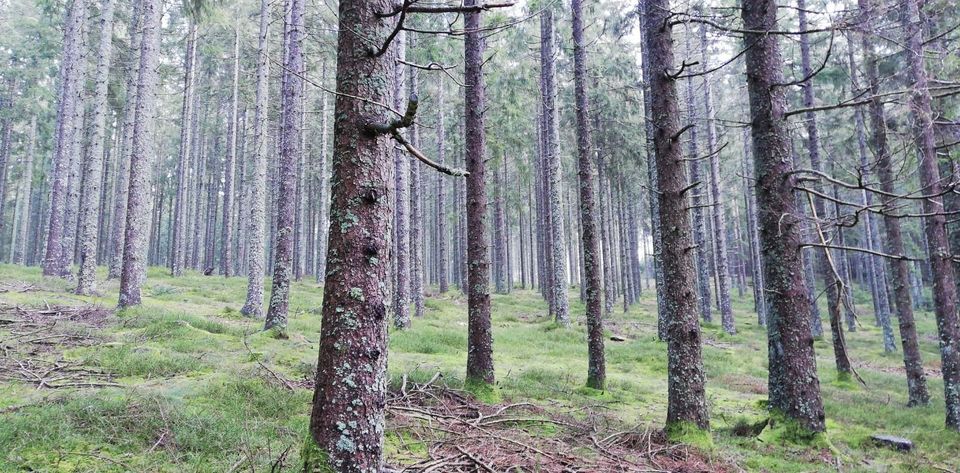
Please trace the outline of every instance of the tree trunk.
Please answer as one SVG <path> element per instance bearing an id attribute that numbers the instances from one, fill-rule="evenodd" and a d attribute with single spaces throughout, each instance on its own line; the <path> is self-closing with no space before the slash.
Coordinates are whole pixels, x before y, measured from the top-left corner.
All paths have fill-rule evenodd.
<path id="1" fill-rule="evenodd" d="M 122 308 L 141 304 L 141 286 L 146 277 L 146 256 L 147 244 L 145 231 L 150 227 L 146 220 L 149 215 L 150 202 L 149 198 L 153 153 L 150 145 L 154 128 L 156 93 L 158 79 L 157 66 L 159 58 L 160 8 L 158 0 L 142 0 L 141 9 L 142 42 L 140 48 L 140 63 L 138 77 L 136 110 L 130 154 L 130 171 L 122 269 L 121 271 L 119 305 Z"/>
<path id="2" fill-rule="evenodd" d="M 11 261 L 13 254 L 13 242 L 16 232 L 17 216 L 16 212 L 19 206 L 15 205 L 14 211 L 13 228 L 11 239 L 10 254 L 3 258 L 2 238 L 5 232 L 6 225 L 3 216 L 5 212 L 6 196 L 8 188 L 7 183 L 8 178 L 7 171 L 12 148 L 13 108 L 15 88 L 15 80 L 12 76 L 6 79 L 7 86 L 5 103 L 0 97 L 0 111 L 5 112 L 0 129 L 0 261 Z M 15 188 L 14 200 L 18 202 L 18 197 Z"/>
<path id="3" fill-rule="evenodd" d="M 759 236 L 768 306 L 769 407 L 796 422 L 801 428 L 811 433 L 823 432 L 826 428 L 809 319 L 811 300 L 807 295 L 801 260 L 801 217 L 795 197 L 796 178 L 792 174 L 789 141 L 784 116 L 786 100 L 784 89 L 775 85 L 782 82 L 782 59 L 777 36 L 766 33 L 776 29 L 777 6 L 775 0 L 744 0 L 741 11 L 745 29 L 755 31 L 745 34 L 745 43 L 753 46 L 746 51 L 746 69 L 751 115 L 758 209 Z"/>
<path id="4" fill-rule="evenodd" d="M 125 235 L 130 169 L 130 163 L 129 159 L 136 111 L 136 103 L 141 37 L 141 0 L 132 0 L 130 15 L 130 21 L 127 28 L 127 34 L 130 44 L 127 61 L 125 97 L 121 130 L 122 130 L 121 145 L 117 152 L 118 163 L 116 177 L 111 227 L 111 252 L 108 273 L 108 279 L 120 278 Z"/>
<path id="5" fill-rule="evenodd" d="M 746 222 L 750 245 L 750 259 L 751 263 L 754 304 L 759 326 L 766 326 L 768 315 L 766 293 L 763 280 L 764 276 L 760 246 L 757 206 L 755 191 L 756 181 L 754 174 L 755 167 L 751 158 L 752 144 L 749 130 L 745 128 L 743 134 L 743 159 L 744 193 L 746 204 Z"/>
<path id="6" fill-rule="evenodd" d="M 286 337 L 286 330 L 294 246 L 293 235 L 296 183 L 296 164 L 302 154 L 300 135 L 300 117 L 303 104 L 302 99 L 303 89 L 301 85 L 302 75 L 305 69 L 302 45 L 304 34 L 304 0 L 287 0 L 287 7 L 290 20 L 285 26 L 286 55 L 284 62 L 282 93 L 282 108 L 278 180 L 278 198 L 275 250 L 271 296 L 264 326 L 265 330 L 276 329 L 280 337 Z"/>
<path id="7" fill-rule="evenodd" d="M 693 229 L 693 238 L 696 254 L 696 268 L 698 295 L 701 317 L 705 323 L 712 323 L 712 304 L 709 253 L 706 224 L 704 216 L 705 196 L 709 189 L 704 184 L 704 179 L 699 151 L 698 134 L 697 127 L 701 125 L 693 87 L 693 78 L 689 76 L 686 80 L 686 93 L 687 123 L 691 126 L 686 133 L 689 137 L 687 155 L 691 160 L 689 164 L 691 185 L 697 184 L 690 192 L 692 196 L 691 208 Z M 686 34 L 687 53 L 692 53 L 690 42 L 691 34 Z M 708 148 L 707 153 L 713 151 Z"/>
<path id="8" fill-rule="evenodd" d="M 556 322 L 568 327 L 570 321 L 566 281 L 566 255 L 561 197 L 561 177 L 560 148 L 558 133 L 558 116 L 556 98 L 555 56 L 553 11 L 548 8 L 541 15 L 541 42 L 540 46 L 541 74 L 541 96 L 544 118 L 544 147 L 546 180 L 548 184 L 548 193 L 546 203 L 549 216 L 550 248 L 550 291 L 552 296 Z"/>
<path id="9" fill-rule="evenodd" d="M 720 150 L 716 149 L 716 123 L 712 91 L 712 84 L 709 75 L 703 75 L 703 97 L 706 122 L 707 151 L 710 155 L 709 162 L 710 167 L 709 186 L 709 193 L 711 197 L 711 213 L 715 248 L 714 252 L 717 284 L 718 288 L 717 294 L 721 316 L 721 321 L 724 331 L 730 334 L 736 333 L 735 321 L 733 316 L 730 295 L 730 273 L 726 234 L 726 223 L 722 198 L 720 190 Z M 703 70 L 710 70 L 706 25 L 701 25 L 700 34 L 701 62 Z"/>
<path id="10" fill-rule="evenodd" d="M 224 184 L 221 235 L 222 246 L 219 272 L 226 277 L 232 276 L 233 268 L 233 225 L 234 173 L 234 168 L 236 160 L 237 140 L 239 69 L 239 24 L 236 24 L 234 32 L 234 54 L 231 101 L 227 121 L 227 146 L 224 171 Z"/>
<path id="11" fill-rule="evenodd" d="M 468 284 L 468 348 L 466 382 L 492 388 L 495 381 L 492 348 L 491 312 L 489 286 L 489 235 L 487 217 L 486 165 L 486 141 L 484 123 L 484 114 L 486 106 L 485 88 L 482 68 L 485 45 L 480 22 L 480 13 L 473 12 L 464 14 L 466 33 L 464 46 L 465 64 L 464 115 L 465 157 L 468 174 L 466 182 L 467 245 Z M 478 6 L 478 0 L 466 0 L 464 6 Z"/>
<path id="12" fill-rule="evenodd" d="M 63 250 L 63 244 L 66 237 L 65 231 L 68 185 L 71 155 L 75 135 L 80 132 L 75 121 L 76 112 L 78 108 L 82 109 L 83 87 L 82 75 L 77 71 L 85 69 L 83 47 L 84 24 L 87 16 L 87 0 L 73 0 L 65 24 L 63 56 L 61 60 L 59 74 L 60 86 L 55 137 L 49 215 L 46 237 L 46 248 L 43 263 L 43 275 L 48 276 L 58 276 L 63 277 L 69 274 L 70 255 L 66 255 Z"/>
<path id="13" fill-rule="evenodd" d="M 409 239 L 410 261 L 410 291 L 413 302 L 415 317 L 422 317 L 424 313 L 424 272 L 423 249 L 424 223 L 422 205 L 422 179 L 421 174 L 422 168 L 420 162 L 416 160 L 410 161 L 410 156 L 405 156 L 410 172 L 409 203 L 410 214 L 409 219 L 409 233 L 403 236 Z M 410 96 L 418 95 L 419 86 L 417 70 L 411 67 L 408 78 L 408 88 Z M 418 126 L 415 122 L 410 128 L 410 142 L 416 149 L 421 149 L 420 131 Z M 408 37 L 410 50 L 414 44 L 414 32 Z"/>
<path id="14" fill-rule="evenodd" d="M 609 182 L 604 153 L 604 149 L 598 146 L 597 158 L 599 198 L 598 202 L 600 213 L 599 223 L 600 227 L 601 261 L 603 284 L 603 310 L 604 316 L 610 316 L 616 299 L 615 290 L 615 280 L 612 256 L 614 252 L 610 233 L 611 221 L 607 210 L 610 206 L 608 187 Z"/>
<path id="15" fill-rule="evenodd" d="M 818 273 L 824 284 L 829 316 L 835 360 L 838 376 L 842 379 L 848 379 L 852 374 L 852 367 L 847 353 L 844 338 L 840 307 L 842 303 L 842 282 L 838 277 L 838 270 L 835 259 L 828 248 L 821 248 L 816 251 L 816 262 Z M 809 111 L 804 114 L 805 127 L 807 134 L 806 143 L 809 155 L 811 167 L 814 171 L 822 171 L 819 136 L 815 112 Z M 831 242 L 831 234 L 820 222 L 828 218 L 823 200 L 816 196 L 809 196 L 812 201 L 815 231 L 813 239 L 816 243 Z M 804 33 L 800 37 L 801 63 L 801 72 L 804 77 L 812 77 L 813 73 L 810 56 L 809 35 Z M 815 101 L 812 81 L 808 80 L 803 85 L 803 106 L 809 108 L 814 106 Z M 806 18 L 807 13 L 805 0 L 798 0 L 799 29 L 804 32 L 808 26 Z M 823 194 L 824 190 L 818 181 L 808 184 L 816 192 Z M 802 199 L 807 200 L 808 196 L 804 195 Z"/>
<path id="16" fill-rule="evenodd" d="M 322 283 L 326 276 L 326 262 L 330 208 L 329 196 L 330 186 L 327 169 L 328 127 L 327 109 L 328 107 L 327 94 L 321 94 L 320 147 L 320 163 L 319 180 L 320 192 L 319 203 L 320 211 L 318 228 L 319 240 L 317 245 L 316 264 L 316 270 L 318 283 Z M 326 82 L 326 62 L 321 64 L 321 80 Z"/>
<path id="17" fill-rule="evenodd" d="M 601 303 L 601 280 L 600 255 L 594 194 L 596 175 L 593 156 L 594 152 L 590 126 L 590 103 L 589 105 L 586 47 L 584 36 L 583 6 L 581 0 L 572 0 L 572 31 L 574 47 L 574 75 L 577 141 L 579 197 L 580 234 L 583 251 L 583 273 L 584 277 L 588 348 L 588 361 L 587 386 L 602 391 L 606 385 L 606 371 L 604 347 L 603 318 Z"/>
<path id="18" fill-rule="evenodd" d="M 335 471 L 345 473 L 381 473 L 386 386 L 388 305 L 392 303 L 385 282 L 390 276 L 388 263 L 391 251 L 391 195 L 394 191 L 393 143 L 388 136 L 369 132 L 368 125 L 386 122 L 393 118 L 381 107 L 353 99 L 358 96 L 382 103 L 393 103 L 396 90 L 384 84 L 392 84 L 395 77 L 396 42 L 382 55 L 371 54 L 369 33 L 393 30 L 395 18 L 379 18 L 376 14 L 394 7 L 390 0 L 361 1 L 343 0 L 339 6 L 339 25 L 336 104 L 335 108 L 333 178 L 330 232 L 316 388 L 310 424 L 310 438 L 303 453 L 305 471 Z"/>
<path id="19" fill-rule="evenodd" d="M 644 42 L 650 69 L 651 116 L 655 118 L 653 136 L 656 160 L 660 222 L 664 231 L 663 240 L 663 301 L 668 312 L 668 399 L 667 432 L 678 435 L 689 429 L 709 429 L 709 421 L 705 393 L 705 376 L 702 363 L 701 340 L 696 299 L 696 278 L 693 254 L 689 251 L 693 245 L 691 224 L 688 210 L 689 200 L 686 195 L 689 190 L 681 148 L 680 112 L 676 80 L 669 72 L 674 70 L 674 58 L 672 32 L 669 26 L 670 5 L 668 0 L 644 0 L 645 27 Z"/>
<path id="20" fill-rule="evenodd" d="M 504 186 L 503 174 L 500 169 L 506 157 L 502 156 L 493 169 L 494 197 L 493 202 L 494 206 L 492 214 L 493 220 L 493 246 L 492 250 L 493 262 L 493 277 L 496 293 L 501 294 L 509 293 L 506 286 L 506 270 L 507 260 L 506 251 L 507 245 L 505 231 Z"/>
<path id="21" fill-rule="evenodd" d="M 31 208 L 34 171 L 34 162 L 37 134 L 37 124 L 36 115 L 32 114 L 30 120 L 26 160 L 23 166 L 23 175 L 21 179 L 21 189 L 20 193 L 22 197 L 18 200 L 17 204 L 20 209 L 19 213 L 21 217 L 18 227 L 18 233 L 16 239 L 17 244 L 12 245 L 13 263 L 22 265 L 28 262 L 29 234 L 31 217 L 30 206 Z"/>
<path id="22" fill-rule="evenodd" d="M 650 59 L 648 50 L 643 47 L 641 73 L 643 81 L 643 95 L 645 119 L 646 156 L 648 197 L 651 219 L 651 227 L 654 285 L 655 283 L 658 316 L 657 321 L 658 340 L 666 341 L 668 337 L 668 313 L 664 299 L 664 277 L 662 251 L 663 242 L 659 206 L 659 193 L 654 138 L 653 116 L 651 111 L 653 97 L 649 86 L 653 73 L 650 68 Z M 647 3 L 651 0 L 639 0 L 639 19 L 641 36 L 645 45 L 647 39 L 649 18 L 647 14 Z"/>
<path id="23" fill-rule="evenodd" d="M 393 314 L 395 327 L 399 329 L 409 328 L 411 324 L 409 304 L 410 296 L 410 279 L 409 216 L 409 157 L 406 151 L 397 149 L 394 154 L 396 171 L 395 178 L 395 205 L 394 242 L 395 246 L 394 269 L 394 299 Z M 402 110 L 406 103 L 405 93 L 406 89 L 407 66 L 401 63 L 397 63 L 394 102 L 395 108 Z M 397 43 L 397 58 L 404 60 L 406 56 L 406 43 L 405 32 L 401 31 L 395 39 Z"/>
<path id="24" fill-rule="evenodd" d="M 88 78 L 88 50 L 87 35 L 89 27 L 89 21 L 85 20 L 83 24 L 81 44 L 81 54 L 75 73 L 79 81 L 78 102 L 74 110 L 72 139 L 69 145 L 69 166 L 62 246 L 63 256 L 68 268 L 64 276 L 69 276 L 70 271 L 69 267 L 78 260 L 77 243 L 83 182 L 84 140 L 87 127 L 86 120 L 86 107 L 89 97 L 86 86 Z"/>
<path id="25" fill-rule="evenodd" d="M 865 58 L 864 67 L 870 93 L 873 98 L 869 106 L 869 116 L 872 133 L 871 140 L 882 190 L 887 194 L 879 196 L 884 209 L 897 208 L 897 201 L 891 197 L 896 191 L 894 170 L 887 138 L 886 120 L 883 103 L 878 96 L 880 92 L 878 68 L 878 56 L 871 35 L 875 34 L 874 7 L 872 0 L 858 0 L 858 6 L 863 16 L 861 38 L 862 47 Z M 893 283 L 893 298 L 896 309 L 908 387 L 908 406 L 927 405 L 930 400 L 918 339 L 913 310 L 911 273 L 908 261 L 901 259 L 889 259 L 888 264 Z M 905 245 L 903 239 L 900 219 L 886 213 L 883 218 L 886 231 L 886 244 L 884 249 L 888 254 L 905 255 Z M 877 290 L 886 291 L 886 284 Z"/>
<path id="26" fill-rule="evenodd" d="M 946 231 L 946 220 L 941 196 L 922 199 L 923 213 L 930 215 L 925 218 L 924 228 L 929 249 L 929 260 L 932 271 L 934 307 L 937 323 L 945 393 L 946 415 L 946 425 L 948 429 L 960 431 L 960 352 L 957 348 L 960 343 L 960 322 L 957 311 L 956 269 L 953 263 Z M 905 0 L 901 20 L 905 35 L 904 43 L 907 66 L 906 77 L 912 92 L 909 96 L 910 111 L 913 119 L 915 144 L 918 150 L 919 172 L 923 195 L 942 196 L 941 176 L 938 167 L 928 80 L 923 61 L 924 45 L 921 33 L 919 5 L 917 0 Z"/>
<path id="27" fill-rule="evenodd" d="M 100 215 L 100 205 L 102 178 L 104 142 L 106 138 L 106 127 L 108 82 L 112 48 L 114 0 L 103 0 L 101 8 L 99 25 L 100 31 L 98 59 L 96 71 L 92 127 L 87 155 L 84 164 L 84 187 L 80 210 L 80 266 L 76 294 L 91 294 L 94 290 L 97 256 Z"/>
<path id="28" fill-rule="evenodd" d="M 207 192 L 207 199 L 204 218 L 204 245 L 202 270 L 205 275 L 211 275 L 215 271 L 217 240 L 217 218 L 219 207 L 219 196 L 221 192 L 220 165 L 221 139 L 222 135 L 218 131 L 214 137 L 213 152 L 206 156 Z M 216 116 L 216 122 L 220 123 L 220 112 Z"/>
<path id="29" fill-rule="evenodd" d="M 253 163 L 250 167 L 249 184 L 247 251 L 247 284 L 246 301 L 240 312 L 248 317 L 259 318 L 263 317 L 263 300 L 265 264 L 265 240 L 266 186 L 268 139 L 267 127 L 269 91 L 269 47 L 268 36 L 270 17 L 269 0 L 261 0 L 259 25 L 255 114 L 254 121 Z"/>
<path id="30" fill-rule="evenodd" d="M 179 156 L 177 168 L 177 184 L 173 226 L 173 236 L 171 258 L 171 274 L 176 277 L 182 275 L 185 256 L 185 237 L 188 187 L 187 185 L 188 169 L 190 165 L 192 146 L 192 125 L 194 96 L 194 71 L 196 59 L 196 41 L 197 27 L 194 21 L 190 20 L 187 39 L 187 49 L 184 64 L 184 95 L 182 105 Z"/>
<path id="31" fill-rule="evenodd" d="M 440 294 L 445 294 L 449 289 L 447 269 L 449 265 L 447 253 L 447 236 L 446 223 L 447 217 L 445 179 L 443 174 L 437 172 L 437 241 L 438 251 L 437 274 Z M 444 101 L 445 83 L 442 77 L 438 81 L 437 104 L 437 123 L 436 127 L 437 141 L 437 159 L 440 164 L 445 164 L 445 138 L 446 133 L 445 128 Z"/>

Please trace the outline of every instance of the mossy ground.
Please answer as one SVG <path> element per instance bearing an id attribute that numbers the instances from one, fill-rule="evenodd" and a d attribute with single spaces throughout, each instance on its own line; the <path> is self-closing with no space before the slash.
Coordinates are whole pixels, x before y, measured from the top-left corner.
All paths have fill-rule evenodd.
<path id="1" fill-rule="evenodd" d="M 173 280 L 160 268 L 152 268 L 144 287 L 144 306 L 118 313 L 103 330 L 104 341 L 93 346 L 68 348 L 61 356 L 115 373 L 122 388 L 39 390 L 25 384 L 0 381 L 0 471 L 229 471 L 267 471 L 282 456 L 289 472 L 301 469 L 300 453 L 307 430 L 311 393 L 306 382 L 287 390 L 260 367 L 260 362 L 291 381 L 311 377 L 316 365 L 322 291 L 309 281 L 293 283 L 287 341 L 259 331 L 262 323 L 239 315 L 244 299 L 245 279 L 190 274 Z M 955 471 L 959 466 L 960 436 L 943 429 L 944 406 L 933 315 L 927 311 L 916 314 L 933 400 L 931 406 L 907 409 L 901 353 L 883 354 L 879 328 L 874 327 L 867 296 L 857 294 L 862 328 L 846 336 L 851 355 L 867 386 L 836 381 L 829 339 L 816 342 L 831 449 L 757 440 L 755 426 L 766 417 L 766 345 L 764 329 L 757 325 L 749 295 L 734 300 L 739 333 L 731 337 L 715 325 L 703 325 L 704 354 L 712 429 L 711 453 L 748 471 L 795 472 L 835 470 L 838 459 L 844 471 Z M 651 292 L 625 315 L 619 307 L 606 321 L 609 332 L 628 339 L 624 342 L 607 342 L 608 388 L 603 392 L 585 388 L 587 365 L 585 323 L 575 291 L 571 293 L 572 313 L 577 316 L 568 330 L 545 318 L 545 306 L 536 292 L 517 290 L 510 295 L 493 295 L 496 387 L 483 395 L 506 402 L 530 402 L 549 407 L 602 406 L 626 425 L 662 426 L 666 416 L 666 345 L 656 341 L 655 302 Z M 466 352 L 466 300 L 456 291 L 427 299 L 425 317 L 413 320 L 413 329 L 391 332 L 389 370 L 395 386 L 405 374 L 409 382 L 426 382 L 439 370 L 448 384 L 462 387 Z M 117 301 L 117 281 L 101 283 L 102 297 L 82 297 L 71 294 L 68 282 L 40 277 L 39 269 L 0 265 L 0 284 L 34 284 L 38 291 L 0 293 L 1 304 L 26 306 L 99 304 L 112 309 Z M 388 427 L 386 453 L 395 460 L 423 457 L 425 446 Z M 917 449 L 905 455 L 871 446 L 870 434 L 885 433 L 912 438 Z M 0 325 L 0 340 L 8 334 Z"/>

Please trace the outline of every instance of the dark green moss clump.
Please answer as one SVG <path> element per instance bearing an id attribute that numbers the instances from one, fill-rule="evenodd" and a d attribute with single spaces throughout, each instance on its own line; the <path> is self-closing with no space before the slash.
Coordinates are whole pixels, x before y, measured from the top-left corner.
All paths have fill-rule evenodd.
<path id="1" fill-rule="evenodd" d="M 329 454 L 319 446 L 308 432 L 301 451 L 301 457 L 303 461 L 303 473 L 337 473 L 330 464 Z"/>
<path id="2" fill-rule="evenodd" d="M 715 447 L 712 436 L 709 429 L 704 429 L 690 422 L 681 422 L 668 423 L 665 428 L 665 432 L 668 438 L 671 442 L 689 445 L 703 451 L 712 451 Z"/>
<path id="3" fill-rule="evenodd" d="M 799 445 L 836 451 L 825 432 L 818 432 L 812 431 L 804 426 L 799 422 L 786 416 L 781 412 L 773 410 L 767 422 L 766 426 L 758 436 L 758 440 L 765 443 L 780 445 Z"/>
<path id="4" fill-rule="evenodd" d="M 495 404 L 501 401 L 501 396 L 498 388 L 493 384 L 478 379 L 468 378 L 464 384 L 464 389 L 472 394 L 477 400 L 486 404 Z"/>

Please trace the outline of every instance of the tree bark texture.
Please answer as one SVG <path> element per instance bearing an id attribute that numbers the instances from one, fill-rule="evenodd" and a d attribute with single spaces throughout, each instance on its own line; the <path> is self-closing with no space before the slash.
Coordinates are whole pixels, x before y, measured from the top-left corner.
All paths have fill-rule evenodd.
<path id="1" fill-rule="evenodd" d="M 660 221 L 663 230 L 662 263 L 664 278 L 662 285 L 668 332 L 668 401 L 667 430 L 691 427 L 706 429 L 710 426 L 705 396 L 705 376 L 702 359 L 701 340 L 696 299 L 696 280 L 691 223 L 689 213 L 688 185 L 680 138 L 680 112 L 676 80 L 669 74 L 674 68 L 674 45 L 668 19 L 670 5 L 668 0 L 645 0 L 644 5 L 646 24 L 644 39 L 650 69 L 651 115 L 654 119 L 653 137 L 656 160 Z"/>
<path id="2" fill-rule="evenodd" d="M 786 108 L 785 90 L 774 85 L 782 82 L 782 61 L 778 36 L 765 33 L 776 29 L 777 3 L 773 0 L 744 0 L 741 11 L 745 29 L 755 31 L 745 34 L 745 43 L 753 45 L 746 51 L 746 64 L 756 178 L 759 236 L 768 306 L 769 406 L 811 432 L 822 432 L 826 429 L 809 318 L 811 301 L 807 294 L 801 259 L 801 219 L 794 192 L 796 180 L 791 171 L 790 145 L 783 115 Z"/>

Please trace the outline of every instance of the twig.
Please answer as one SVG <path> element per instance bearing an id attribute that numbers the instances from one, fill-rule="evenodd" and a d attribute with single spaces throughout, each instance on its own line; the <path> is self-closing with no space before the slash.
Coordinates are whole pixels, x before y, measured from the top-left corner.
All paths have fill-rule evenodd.
<path id="1" fill-rule="evenodd" d="M 481 467 L 485 470 L 491 473 L 498 473 L 494 469 L 458 445 L 454 447 L 477 465 Z"/>

